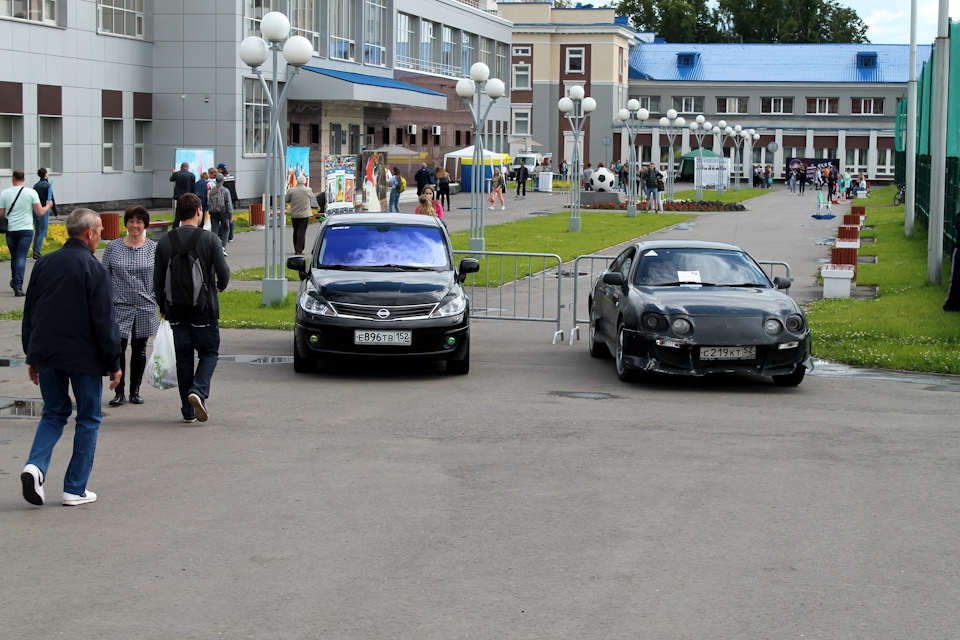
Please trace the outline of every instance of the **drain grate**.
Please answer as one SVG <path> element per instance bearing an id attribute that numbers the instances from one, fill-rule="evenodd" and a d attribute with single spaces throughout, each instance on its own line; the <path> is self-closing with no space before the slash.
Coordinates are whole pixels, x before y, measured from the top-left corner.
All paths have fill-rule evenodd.
<path id="1" fill-rule="evenodd" d="M 570 391 L 551 391 L 550 395 L 575 399 L 597 400 L 618 399 L 621 397 L 615 395 L 603 392 Z"/>
<path id="2" fill-rule="evenodd" d="M 293 364 L 293 356 L 250 355 L 220 355 L 218 358 L 219 361 L 234 362 L 245 364 Z"/>

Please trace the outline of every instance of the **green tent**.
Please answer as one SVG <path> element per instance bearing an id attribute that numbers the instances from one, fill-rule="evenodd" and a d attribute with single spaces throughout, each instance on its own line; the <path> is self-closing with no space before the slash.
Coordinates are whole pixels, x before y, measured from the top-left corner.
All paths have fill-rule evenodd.
<path id="1" fill-rule="evenodd" d="M 695 167 L 695 163 L 699 153 L 696 149 L 682 155 L 679 160 L 678 179 L 693 181 L 693 175 Z M 711 150 L 704 148 L 702 151 L 702 157 L 707 158 L 715 158 L 721 156 Z"/>

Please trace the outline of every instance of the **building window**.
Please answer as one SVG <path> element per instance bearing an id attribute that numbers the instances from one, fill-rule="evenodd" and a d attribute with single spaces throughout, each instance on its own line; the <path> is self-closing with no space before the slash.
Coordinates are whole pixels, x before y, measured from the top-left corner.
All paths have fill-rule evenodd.
<path id="1" fill-rule="evenodd" d="M 531 135 L 530 118 L 530 109 L 518 109 L 513 111 L 513 116 L 512 131 L 514 135 Z"/>
<path id="2" fill-rule="evenodd" d="M 289 0 L 289 17 L 291 24 L 291 35 L 299 35 L 308 39 L 311 43 L 315 52 L 319 52 L 320 38 L 320 13 L 318 9 L 316 0 Z"/>
<path id="3" fill-rule="evenodd" d="M 494 77 L 501 78 L 505 77 L 507 69 L 506 63 L 508 46 L 506 44 L 497 42 L 496 45 L 496 64 Z"/>
<path id="4" fill-rule="evenodd" d="M 62 137 L 61 118 L 56 117 L 38 116 L 38 164 L 54 173 L 62 171 Z"/>
<path id="5" fill-rule="evenodd" d="M 494 55 L 496 42 L 488 38 L 480 37 L 480 55 L 479 60 L 485 63 L 491 71 L 494 69 Z"/>
<path id="6" fill-rule="evenodd" d="M 260 22 L 264 14 L 274 11 L 280 11 L 279 0 L 245 0 L 244 11 L 244 37 L 255 36 L 260 36 Z"/>
<path id="7" fill-rule="evenodd" d="M 245 78 L 243 95 L 244 101 L 244 124 L 243 155 L 248 156 L 261 156 L 266 154 L 266 148 L 269 131 L 270 119 L 268 102 L 258 79 L 254 78 Z"/>
<path id="8" fill-rule="evenodd" d="M 834 115 L 838 114 L 838 108 L 839 98 L 807 98 L 807 114 L 812 115 Z"/>
<path id="9" fill-rule="evenodd" d="M 400 68 L 415 68 L 414 60 L 411 57 L 411 46 L 413 35 L 411 23 L 412 19 L 408 14 L 398 13 L 396 20 L 396 66 Z"/>
<path id="10" fill-rule="evenodd" d="M 761 113 L 766 114 L 793 114 L 793 98 L 761 98 Z"/>
<path id="11" fill-rule="evenodd" d="M 852 174 L 867 173 L 868 163 L 868 149 L 847 148 L 845 152 L 846 153 L 844 170 Z"/>
<path id="12" fill-rule="evenodd" d="M 895 171 L 895 154 L 892 149 L 877 149 L 876 175 L 892 175 Z"/>
<path id="13" fill-rule="evenodd" d="M 513 56 L 531 56 L 531 47 L 527 46 L 514 46 L 513 49 Z"/>
<path id="14" fill-rule="evenodd" d="M 884 100 L 881 98 L 853 98 L 851 102 L 851 113 L 855 115 L 883 115 L 884 109 Z"/>
<path id="15" fill-rule="evenodd" d="M 703 110 L 704 97 L 673 97 L 672 101 L 673 107 L 678 113 L 701 113 Z"/>
<path id="16" fill-rule="evenodd" d="M 355 61 L 355 42 L 354 35 L 356 31 L 356 13 L 355 4 L 350 0 L 329 0 L 329 16 L 328 27 L 330 32 L 329 37 L 330 58 L 351 61 Z"/>
<path id="17" fill-rule="evenodd" d="M 442 39 L 441 62 L 444 72 L 449 75 L 454 75 L 454 61 L 455 43 L 453 31 L 450 27 L 442 26 Z"/>
<path id="18" fill-rule="evenodd" d="M 436 40 L 437 39 L 436 30 L 436 25 L 428 21 L 422 21 L 420 35 L 420 58 L 428 70 L 432 65 L 428 64 L 434 60 Z"/>
<path id="19" fill-rule="evenodd" d="M 49 24 L 57 24 L 57 12 L 59 0 L 0 0 L 0 16 L 20 19 Z M 122 4 L 122 0 L 116 0 L 116 4 Z M 142 5 L 140 11 L 142 15 Z"/>
<path id="20" fill-rule="evenodd" d="M 0 115 L 0 174 L 8 175 L 13 172 L 14 166 L 13 152 L 14 148 L 13 132 L 14 116 L 6 116 Z"/>
<path id="21" fill-rule="evenodd" d="M 566 51 L 566 73 L 584 73 L 584 66 L 585 48 L 568 48 Z"/>
<path id="22" fill-rule="evenodd" d="M 651 113 L 660 113 L 660 96 L 637 96 L 636 98 L 640 104 L 640 108 L 647 109 Z"/>
<path id="23" fill-rule="evenodd" d="M 144 37 L 144 13 L 143 0 L 99 0 L 99 26 L 98 33 L 122 36 L 141 39 Z"/>
<path id="24" fill-rule="evenodd" d="M 747 112 L 748 98 L 717 98 L 717 114 L 746 114 Z"/>
<path id="25" fill-rule="evenodd" d="M 365 26 L 364 41 L 364 64 L 382 67 L 386 65 L 385 47 L 386 41 L 386 9 L 385 0 L 365 0 L 364 9 L 364 22 Z"/>
<path id="26" fill-rule="evenodd" d="M 123 167 L 122 162 L 122 150 L 123 146 L 122 135 L 122 127 L 123 121 L 115 119 L 103 119 L 103 171 L 121 171 Z"/>
<path id="27" fill-rule="evenodd" d="M 461 57 L 461 70 L 464 75 L 469 75 L 470 69 L 475 59 L 474 53 L 475 49 L 474 40 L 475 36 L 466 32 L 462 32 L 462 36 L 461 40 L 462 44 Z"/>
<path id="28" fill-rule="evenodd" d="M 836 148 L 815 148 L 814 153 L 814 157 L 818 159 L 838 159 L 837 150 Z"/>
<path id="29" fill-rule="evenodd" d="M 134 171 L 141 171 L 145 169 L 147 165 L 146 156 L 146 140 L 150 122 L 148 121 L 139 120 L 134 122 Z"/>
<path id="30" fill-rule="evenodd" d="M 513 90 L 528 90 L 532 89 L 530 75 L 530 65 L 526 64 L 513 65 Z"/>

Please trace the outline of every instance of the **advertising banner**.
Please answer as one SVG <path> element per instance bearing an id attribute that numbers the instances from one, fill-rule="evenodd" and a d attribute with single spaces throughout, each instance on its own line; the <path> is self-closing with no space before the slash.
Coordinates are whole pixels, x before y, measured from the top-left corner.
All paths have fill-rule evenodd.
<path id="1" fill-rule="evenodd" d="M 694 177 L 695 175 L 695 186 L 702 189 L 715 190 L 721 187 L 726 189 L 728 185 L 731 167 L 731 158 L 709 157 L 702 158 L 694 158 L 695 166 Z M 700 183 L 698 186 L 696 182 Z"/>
<path id="2" fill-rule="evenodd" d="M 362 198 L 362 210 L 373 212 L 387 211 L 387 154 L 381 151 L 363 151 L 361 155 L 361 165 L 363 169 L 361 194 Z"/>
<path id="3" fill-rule="evenodd" d="M 306 179 L 306 186 L 310 186 L 309 147 L 287 147 L 286 154 L 286 179 L 287 187 L 290 188 L 297 186 L 297 180 L 302 174 Z"/>
<path id="4" fill-rule="evenodd" d="M 206 171 L 210 169 L 216 169 L 217 164 L 215 160 L 213 149 L 175 149 L 175 165 L 174 170 L 179 170 L 182 163 L 186 162 L 190 165 L 188 170 L 192 172 L 199 181 L 200 178 L 200 171 Z"/>
<path id="5" fill-rule="evenodd" d="M 787 171 L 792 172 L 796 169 L 802 167 L 805 171 L 807 183 L 812 185 L 815 181 L 817 168 L 820 168 L 821 174 L 825 168 L 830 167 L 839 173 L 839 159 L 833 158 L 787 158 L 786 163 Z"/>
<path id="6" fill-rule="evenodd" d="M 351 212 L 355 209 L 354 197 L 356 174 L 356 166 L 357 156 L 325 156 L 324 161 L 326 204 L 328 215 L 340 212 Z"/>

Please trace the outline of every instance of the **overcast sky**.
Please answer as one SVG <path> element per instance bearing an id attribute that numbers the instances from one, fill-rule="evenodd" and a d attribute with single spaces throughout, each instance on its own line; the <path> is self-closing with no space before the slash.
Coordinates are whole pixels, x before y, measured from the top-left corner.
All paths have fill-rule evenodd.
<path id="1" fill-rule="evenodd" d="M 853 8 L 868 26 L 867 37 L 873 44 L 910 44 L 910 23 L 911 7 L 910 0 L 839 0 L 839 4 Z M 939 6 L 939 0 L 917 0 L 917 45 L 933 44 L 937 34 L 937 25 Z M 952 20 L 957 21 L 960 17 L 950 14 Z"/>

